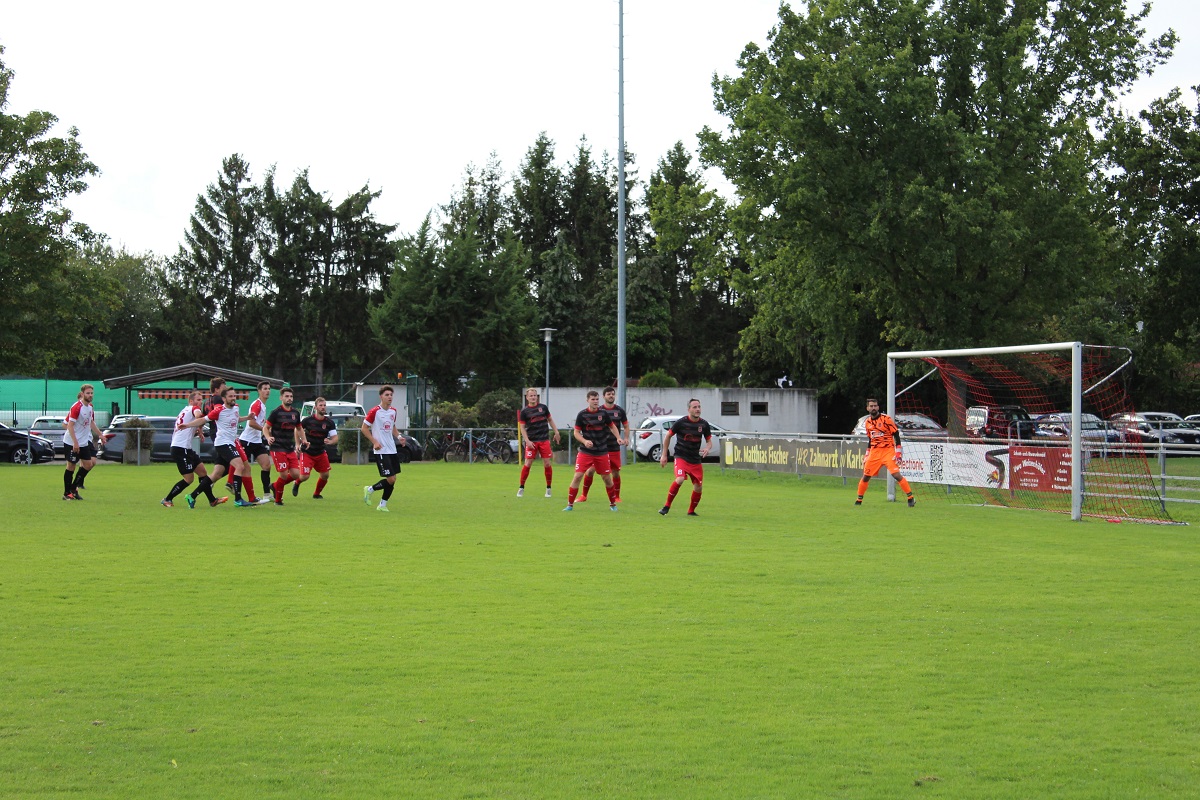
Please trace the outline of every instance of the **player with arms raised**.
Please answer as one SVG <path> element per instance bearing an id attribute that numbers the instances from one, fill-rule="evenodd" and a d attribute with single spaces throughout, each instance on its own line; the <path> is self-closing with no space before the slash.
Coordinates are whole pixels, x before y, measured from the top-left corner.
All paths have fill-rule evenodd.
<path id="1" fill-rule="evenodd" d="M 901 444 L 898 428 L 890 416 L 881 413 L 878 400 L 870 397 L 866 404 L 868 416 L 865 422 L 865 428 L 868 438 L 868 451 L 864 464 L 864 473 L 858 485 L 856 505 L 861 505 L 870 480 L 882 467 L 886 467 L 907 497 L 908 507 L 915 507 L 915 500 L 908 481 L 900 474 L 899 465 L 902 457 Z"/>
<path id="2" fill-rule="evenodd" d="M 701 498 L 703 483 L 703 458 L 708 455 L 711 445 L 711 428 L 708 422 L 701 417 L 701 405 L 698 399 L 690 399 L 688 405 L 688 415 L 677 420 L 665 436 L 661 446 L 660 466 L 666 466 L 672 437 L 676 439 L 674 454 L 674 467 L 675 477 L 669 488 L 666 503 L 658 512 L 663 515 L 668 514 L 672 504 L 685 478 L 692 481 L 692 492 L 688 512 L 688 516 L 698 516 L 695 510 Z"/>

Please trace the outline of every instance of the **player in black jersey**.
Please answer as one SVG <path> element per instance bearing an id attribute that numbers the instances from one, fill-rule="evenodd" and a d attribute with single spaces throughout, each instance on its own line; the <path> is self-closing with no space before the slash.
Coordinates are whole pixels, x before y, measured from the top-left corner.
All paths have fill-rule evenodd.
<path id="1" fill-rule="evenodd" d="M 711 428 L 708 422 L 700 417 L 701 405 L 697 399 L 690 399 L 688 406 L 688 415 L 675 422 L 663 440 L 659 465 L 666 466 L 672 437 L 676 440 L 674 455 L 675 477 L 669 488 L 666 503 L 658 513 L 664 515 L 668 514 L 676 495 L 685 479 L 690 479 L 693 486 L 688 516 L 697 516 L 695 509 L 701 498 L 703 475 L 702 459 L 707 456 L 711 445 Z"/>

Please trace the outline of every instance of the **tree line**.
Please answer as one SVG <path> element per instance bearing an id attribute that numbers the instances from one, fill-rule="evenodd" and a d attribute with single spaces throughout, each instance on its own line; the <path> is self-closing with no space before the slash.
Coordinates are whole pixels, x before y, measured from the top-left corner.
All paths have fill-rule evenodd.
<path id="1" fill-rule="evenodd" d="M 1200 162 L 1200 106 L 1177 90 L 1134 115 L 1119 103 L 1132 84 L 1168 58 L 1178 43 L 1172 31 L 1152 38 L 1142 28 L 1148 8 L 1130 12 L 1121 0 L 1085 4 L 811 0 L 801 12 L 784 5 L 766 47 L 746 46 L 735 75 L 714 79 L 714 102 L 729 126 L 701 132 L 697 155 L 678 143 L 659 159 L 644 185 L 628 154 L 627 339 L 630 378 L 661 369 L 686 384 L 772 385 L 781 375 L 821 391 L 824 405 L 856 412 L 864 394 L 879 392 L 885 351 L 1073 340 L 1132 347 L 1137 357 L 1137 400 L 1141 406 L 1200 409 L 1200 328 L 1188 302 L 1200 282 L 1197 217 Z M 332 368 L 364 373 L 378 364 L 429 378 L 441 399 L 472 401 L 488 391 L 542 380 L 541 328 L 554 328 L 553 382 L 595 385 L 615 380 L 617 164 L 582 139 L 563 163 L 543 133 L 510 175 L 497 160 L 466 168 L 460 185 L 408 235 L 374 218 L 368 186 L 335 204 L 301 173 L 285 188 L 271 169 L 257 182 L 243 158 L 232 154 L 198 200 L 178 253 L 165 257 L 118 252 L 71 218 L 61 203 L 95 172 L 73 133 L 57 140 L 47 134 L 54 117 L 0 115 L 6 152 L 43 152 L 0 169 L 0 283 L 6 328 L 0 335 L 0 372 L 35 371 L 79 360 L 150 368 L 192 357 L 279 373 L 304 366 L 324 381 Z M 704 180 L 711 166 L 734 186 L 735 200 L 726 200 Z M 94 290 L 88 303 L 72 302 L 72 287 L 85 279 Z M 23 185 L 43 187 L 21 202 Z M 0 63 L 0 91 L 12 76 Z M 48 232 L 35 248 L 31 231 Z"/>

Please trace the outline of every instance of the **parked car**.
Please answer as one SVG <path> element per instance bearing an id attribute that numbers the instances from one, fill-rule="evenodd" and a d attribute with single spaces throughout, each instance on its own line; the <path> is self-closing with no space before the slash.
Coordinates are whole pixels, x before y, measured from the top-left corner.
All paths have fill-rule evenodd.
<path id="1" fill-rule="evenodd" d="M 65 439 L 65 417 L 44 416 L 36 418 L 30 428 L 30 433 L 41 437 L 51 442 L 56 455 L 65 455 L 69 447 Z"/>
<path id="2" fill-rule="evenodd" d="M 326 401 L 326 415 L 336 419 L 343 419 L 354 416 L 364 417 L 366 413 L 365 409 L 357 403 L 337 401 Z M 301 418 L 311 416 L 315 408 L 315 401 L 308 401 L 301 406 Z"/>
<path id="3" fill-rule="evenodd" d="M 950 432 L 934 419 L 926 415 L 914 413 L 898 413 L 892 416 L 900 432 L 902 440 L 915 439 L 931 439 L 944 440 L 948 438 Z M 866 437 L 865 425 L 868 415 L 864 415 L 859 418 L 851 433 L 853 436 Z"/>
<path id="4" fill-rule="evenodd" d="M 1058 440 L 1069 441 L 1071 433 L 1071 412 L 1054 412 L 1041 415 L 1034 420 L 1036 427 L 1034 433 L 1035 439 Z M 1081 416 L 1081 438 L 1085 444 L 1092 444 L 1121 441 L 1119 431 L 1111 429 L 1096 415 L 1084 412 Z"/>
<path id="5" fill-rule="evenodd" d="M 55 454 L 53 444 L 45 438 L 11 428 L 0 423 L 0 457 L 4 462 L 28 464 L 52 460 Z"/>
<path id="6" fill-rule="evenodd" d="M 1119 434 L 1122 441 L 1146 443 L 1187 444 L 1200 444 L 1200 429 L 1187 422 L 1176 414 L 1168 412 L 1149 412 L 1131 413 L 1114 414 L 1110 419 L 1110 424 Z"/>
<path id="7" fill-rule="evenodd" d="M 671 427 L 682 415 L 648 417 L 642 422 L 637 429 L 631 430 L 632 443 L 636 454 L 653 461 L 660 461 L 662 440 Z M 726 438 L 737 438 L 738 434 L 732 434 L 726 430 L 710 423 L 713 435 L 710 451 L 706 460 L 719 462 L 721 454 L 721 439 Z M 671 455 L 674 451 L 675 438 L 671 440 Z"/>
<path id="8" fill-rule="evenodd" d="M 1033 439 L 1036 426 L 1035 422 L 1026 409 L 1018 405 L 996 405 L 994 406 L 973 406 L 966 409 L 965 426 L 968 435 L 994 439 Z"/>
<path id="9" fill-rule="evenodd" d="M 171 440 L 174 433 L 176 418 L 161 416 L 140 416 L 136 418 L 149 422 L 153 430 L 150 460 L 156 462 L 171 461 Z M 123 460 L 126 437 L 126 428 L 122 423 L 116 426 L 110 425 L 103 433 L 104 440 L 98 453 L 100 459 L 119 462 Z M 212 437 L 206 435 L 197 448 L 193 438 L 193 444 L 203 461 L 211 462 L 214 457 Z"/>

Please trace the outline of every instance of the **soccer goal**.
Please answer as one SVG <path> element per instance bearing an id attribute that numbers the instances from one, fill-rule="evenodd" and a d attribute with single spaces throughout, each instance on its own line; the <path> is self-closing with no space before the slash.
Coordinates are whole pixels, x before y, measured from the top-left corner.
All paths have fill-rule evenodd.
<path id="1" fill-rule="evenodd" d="M 1162 523 L 1172 522 L 1150 472 L 1144 441 L 1118 424 L 1108 423 L 1114 415 L 1134 411 L 1126 390 L 1132 356 L 1128 349 L 1067 342 L 1018 346 L 888 353 L 887 360 L 887 413 L 896 420 L 904 440 L 901 471 L 910 483 L 926 484 L 926 492 L 944 492 L 952 501 L 1063 512 L 1078 520 L 1085 516 Z M 916 379 L 897 390 L 898 371 Z M 889 477 L 888 496 L 894 500 L 895 488 Z"/>

